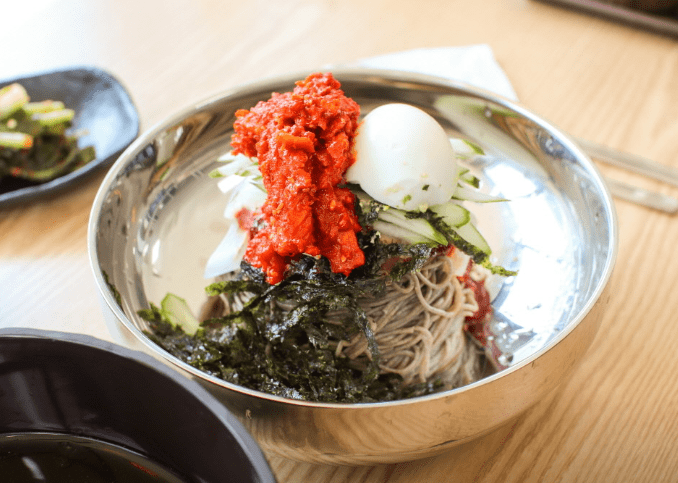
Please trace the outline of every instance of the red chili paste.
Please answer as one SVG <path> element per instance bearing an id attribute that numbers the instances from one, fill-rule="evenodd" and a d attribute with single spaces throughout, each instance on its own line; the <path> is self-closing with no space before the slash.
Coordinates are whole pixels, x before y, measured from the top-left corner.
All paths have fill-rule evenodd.
<path id="1" fill-rule="evenodd" d="M 469 261 L 467 268 L 464 275 L 458 279 L 465 287 L 469 288 L 473 291 L 479 307 L 475 313 L 466 317 L 465 324 L 466 331 L 482 345 L 487 347 L 488 343 L 487 336 L 490 334 L 487 325 L 492 310 L 490 296 L 485 286 L 484 281 L 476 281 L 471 278 L 470 274 L 472 267 L 472 261 Z"/>
<path id="2" fill-rule="evenodd" d="M 485 285 L 484 281 L 476 281 L 471 278 L 470 274 L 473 264 L 470 260 L 464 275 L 458 278 L 461 283 L 472 290 L 479 307 L 476 312 L 466 317 L 464 328 L 470 336 L 474 338 L 485 350 L 489 355 L 490 359 L 497 369 L 502 369 L 508 367 L 501 360 L 502 353 L 495 341 L 490 330 L 489 323 L 492 312 L 492 307 L 489 293 Z"/>
<path id="3" fill-rule="evenodd" d="M 273 93 L 271 100 L 260 102 L 250 110 L 237 110 L 232 145 L 234 152 L 257 157 L 268 196 L 262 208 L 264 222 L 261 229 L 255 232 L 248 245 L 245 258 L 250 264 L 263 270 L 270 285 L 283 280 L 287 264 L 301 254 L 328 257 L 333 272 L 348 275 L 355 268 L 364 264 L 364 255 L 357 242 L 356 233 L 361 230 L 354 208 L 354 196 L 348 189 L 336 187 L 344 181 L 345 172 L 355 160 L 352 150 L 359 114 L 359 106 L 340 89 L 340 83 L 329 74 L 316 73 L 297 83 L 292 93 Z"/>

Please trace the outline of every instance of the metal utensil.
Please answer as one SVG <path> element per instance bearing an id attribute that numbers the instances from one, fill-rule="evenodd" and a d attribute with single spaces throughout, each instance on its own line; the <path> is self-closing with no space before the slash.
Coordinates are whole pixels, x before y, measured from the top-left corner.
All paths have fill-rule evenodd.
<path id="1" fill-rule="evenodd" d="M 603 145 L 584 139 L 577 139 L 577 143 L 590 157 L 610 165 L 622 168 L 635 173 L 678 187 L 678 169 L 668 166 L 662 165 L 640 156 L 615 150 Z M 612 194 L 617 197 L 637 204 L 672 214 L 678 213 L 678 199 L 671 196 L 655 192 L 606 177 L 605 180 Z"/>

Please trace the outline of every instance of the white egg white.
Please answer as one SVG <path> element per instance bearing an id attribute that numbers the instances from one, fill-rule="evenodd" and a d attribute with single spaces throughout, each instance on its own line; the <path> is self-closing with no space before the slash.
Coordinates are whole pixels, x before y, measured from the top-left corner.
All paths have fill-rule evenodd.
<path id="1" fill-rule="evenodd" d="M 346 177 L 348 182 L 359 184 L 366 193 L 379 202 L 401 209 L 410 211 L 448 202 L 455 192 L 458 174 L 455 152 L 445 131 L 433 117 L 416 107 L 405 104 L 386 104 L 375 109 L 368 114 L 358 128 L 355 143 L 356 162 L 347 170 Z"/>

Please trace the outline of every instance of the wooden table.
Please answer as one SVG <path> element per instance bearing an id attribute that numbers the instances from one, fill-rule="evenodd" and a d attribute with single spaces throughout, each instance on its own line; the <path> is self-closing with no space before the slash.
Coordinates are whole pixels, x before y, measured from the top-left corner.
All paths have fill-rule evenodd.
<path id="1" fill-rule="evenodd" d="M 185 106 L 238 84 L 291 71 L 319 70 L 323 66 L 406 49 L 489 43 L 524 105 L 570 133 L 631 152 L 642 153 L 659 163 L 678 165 L 678 40 L 528 0 L 363 1 L 291 0 L 286 2 L 201 0 L 191 2 L 122 0 L 34 0 L 6 4 L 1 40 L 0 78 L 56 67 L 87 64 L 105 68 L 124 82 L 136 103 L 145 129 Z M 301 464 L 273 457 L 269 460 L 280 482 L 551 481 L 678 481 L 678 359 L 672 354 L 678 347 L 678 262 L 673 241 L 678 240 L 678 218 L 618 201 L 620 245 L 611 302 L 593 346 L 574 375 L 559 391 L 520 417 L 507 431 L 485 437 L 463 448 L 432 458 L 403 464 L 352 468 Z M 0 212 L 0 325 L 59 329 L 110 338 L 102 318 L 86 253 L 86 229 L 91 205 L 102 175 L 67 194 Z M 602 166 L 603 173 L 675 196 L 677 189 Z"/>

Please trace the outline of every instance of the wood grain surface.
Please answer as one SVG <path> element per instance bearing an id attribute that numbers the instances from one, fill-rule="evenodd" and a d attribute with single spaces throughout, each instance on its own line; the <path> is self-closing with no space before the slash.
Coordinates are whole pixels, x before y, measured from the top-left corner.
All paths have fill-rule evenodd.
<path id="1" fill-rule="evenodd" d="M 145 129 L 187 106 L 248 81 L 289 72 L 319 70 L 324 66 L 412 48 L 489 44 L 513 84 L 522 104 L 567 132 L 678 167 L 678 40 L 529 0 L 362 1 L 352 0 L 228 1 L 36 0 L 3 5 L 7 19 L 1 32 L 0 78 L 65 66 L 94 65 L 113 73 L 130 90 Z M 437 457 L 407 463 L 369 467 L 336 467 L 298 463 L 271 456 L 269 461 L 280 482 L 518 482 L 533 481 L 564 482 L 678 482 L 678 360 L 672 352 L 678 348 L 678 258 L 675 247 L 678 236 L 678 219 L 618 200 L 619 258 L 613 277 L 612 299 L 593 345 L 572 378 L 556 392 L 501 430 Z M 90 208 L 103 174 L 70 192 L 0 212 L 0 326 L 52 328 L 110 338 L 103 321 L 87 257 L 86 236 Z M 678 189 L 602 166 L 604 174 L 678 197 Z"/>

